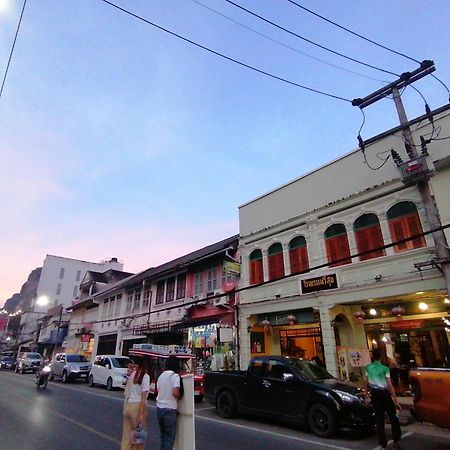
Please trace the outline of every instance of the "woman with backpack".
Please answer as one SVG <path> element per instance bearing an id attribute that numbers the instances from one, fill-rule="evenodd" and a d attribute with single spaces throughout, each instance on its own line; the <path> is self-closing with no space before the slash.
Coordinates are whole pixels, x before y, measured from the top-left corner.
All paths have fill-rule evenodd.
<path id="1" fill-rule="evenodd" d="M 178 399 L 180 399 L 182 394 L 181 385 L 181 378 L 179 374 L 179 362 L 175 356 L 170 356 L 167 360 L 165 366 L 165 371 L 159 377 L 157 381 L 157 389 L 158 393 L 156 401 L 157 411 L 157 418 L 160 430 L 160 450 L 172 450 L 176 436 L 177 422 Z"/>

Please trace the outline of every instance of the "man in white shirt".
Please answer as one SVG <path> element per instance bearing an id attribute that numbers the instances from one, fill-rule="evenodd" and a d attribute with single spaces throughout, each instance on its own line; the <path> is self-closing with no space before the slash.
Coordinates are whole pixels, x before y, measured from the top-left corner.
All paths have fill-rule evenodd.
<path id="1" fill-rule="evenodd" d="M 179 362 L 175 356 L 171 356 L 166 360 L 165 371 L 159 377 L 157 381 L 157 389 L 158 393 L 156 401 L 158 422 L 160 429 L 160 450 L 172 450 L 175 441 L 177 422 L 177 402 L 181 395 L 180 387 L 181 383 L 179 373 Z"/>

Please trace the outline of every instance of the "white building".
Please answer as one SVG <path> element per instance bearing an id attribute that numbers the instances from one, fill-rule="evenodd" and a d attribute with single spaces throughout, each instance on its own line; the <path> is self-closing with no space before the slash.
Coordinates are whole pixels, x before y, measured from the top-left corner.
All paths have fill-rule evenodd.
<path id="1" fill-rule="evenodd" d="M 21 331 L 19 339 L 19 343 L 30 341 L 34 341 L 37 328 L 36 320 L 44 316 L 49 309 L 61 304 L 64 309 L 70 306 L 79 293 L 79 287 L 80 283 L 87 271 L 105 272 L 109 269 L 122 270 L 123 265 L 116 257 L 98 263 L 51 255 L 47 255 L 44 261 L 37 290 L 37 294 L 31 306 L 31 310 L 22 315 L 21 322 Z"/>
<path id="2" fill-rule="evenodd" d="M 416 186 L 402 183 L 399 170 L 391 159 L 378 170 L 373 170 L 368 166 L 379 166 L 392 148 L 405 157 L 401 130 L 397 128 L 367 141 L 365 156 L 357 150 L 253 200 L 240 207 L 240 248 L 242 263 L 240 288 L 255 285 L 240 294 L 241 367 L 245 367 L 250 357 L 274 354 L 311 358 L 317 356 L 325 360 L 328 370 L 345 378 L 361 375 L 360 366 L 366 363 L 371 347 L 376 346 L 383 348 L 388 356 L 403 359 L 400 363 L 437 366 L 450 363 L 449 335 L 446 331 L 442 319 L 447 315 L 448 295 L 431 235 L 395 245 L 390 244 L 430 229 L 422 200 Z M 430 183 L 444 225 L 449 224 L 450 212 L 448 196 L 450 189 L 450 148 L 447 140 L 434 140 L 428 146 L 430 163 L 434 163 L 435 171 Z M 450 106 L 435 111 L 435 133 L 438 128 L 442 138 L 450 135 Z M 412 121 L 415 141 L 420 142 L 419 135 L 432 136 L 432 127 L 425 116 Z"/>

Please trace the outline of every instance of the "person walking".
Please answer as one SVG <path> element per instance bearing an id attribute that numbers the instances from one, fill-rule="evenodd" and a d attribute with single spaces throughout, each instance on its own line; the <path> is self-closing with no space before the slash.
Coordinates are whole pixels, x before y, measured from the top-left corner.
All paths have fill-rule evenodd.
<path id="1" fill-rule="evenodd" d="M 175 356 L 171 356 L 166 360 L 165 371 L 159 377 L 157 381 L 157 389 L 158 393 L 156 401 L 157 411 L 157 418 L 160 430 L 160 450 L 172 450 L 176 436 L 178 400 L 181 396 L 181 379 L 179 373 L 179 362 Z"/>
<path id="2" fill-rule="evenodd" d="M 375 412 L 377 436 L 379 444 L 382 450 L 387 449 L 387 440 L 385 432 L 385 414 L 387 413 L 391 424 L 392 432 L 392 436 L 394 443 L 394 448 L 400 449 L 401 432 L 400 423 L 396 413 L 401 408 L 397 401 L 395 391 L 390 378 L 390 371 L 388 367 L 381 363 L 381 353 L 380 349 L 373 349 L 372 354 L 372 358 L 373 362 L 366 367 L 365 372 L 368 382 L 368 386 L 370 391 L 372 404 Z"/>
<path id="3" fill-rule="evenodd" d="M 150 364 L 148 360 L 143 357 L 137 369 L 130 374 L 125 391 L 125 398 L 123 412 L 123 429 L 121 446 L 121 450 L 144 450 L 144 444 L 132 444 L 132 438 L 134 430 L 140 425 L 146 428 L 147 418 L 147 398 L 150 388 Z"/>

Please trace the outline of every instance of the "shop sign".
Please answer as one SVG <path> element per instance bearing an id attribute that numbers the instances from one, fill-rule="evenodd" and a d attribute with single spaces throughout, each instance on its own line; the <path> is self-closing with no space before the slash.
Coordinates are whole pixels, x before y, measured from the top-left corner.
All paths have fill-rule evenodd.
<path id="1" fill-rule="evenodd" d="M 217 329 L 218 335 L 218 342 L 220 343 L 233 342 L 233 335 L 232 328 L 228 327 L 220 327 Z"/>
<path id="2" fill-rule="evenodd" d="M 417 320 L 403 320 L 395 322 L 390 322 L 389 325 L 390 329 L 395 330 L 401 330 L 412 329 L 423 328 L 424 324 L 424 320 L 419 319 Z"/>
<path id="3" fill-rule="evenodd" d="M 329 275 L 324 275 L 320 277 L 309 278 L 300 280 L 300 289 L 302 294 L 306 294 L 314 292 L 326 290 L 337 289 L 338 287 L 337 274 L 327 274 Z"/>
<path id="4" fill-rule="evenodd" d="M 226 274 L 235 274 L 239 275 L 240 273 L 240 264 L 236 262 L 228 261 L 224 261 L 223 264 L 223 272 Z"/>

